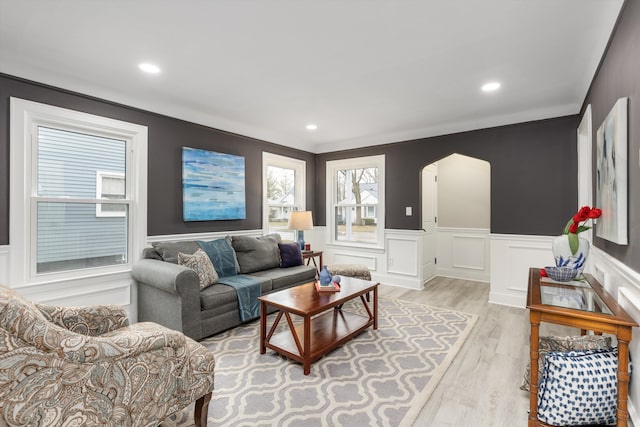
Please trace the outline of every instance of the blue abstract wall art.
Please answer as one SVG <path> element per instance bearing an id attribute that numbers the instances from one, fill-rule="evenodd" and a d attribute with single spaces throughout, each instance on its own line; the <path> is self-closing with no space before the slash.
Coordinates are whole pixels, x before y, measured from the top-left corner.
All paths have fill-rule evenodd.
<path id="1" fill-rule="evenodd" d="M 198 149 L 183 147 L 182 152 L 183 206 L 183 217 L 185 221 L 227 220 L 246 219 L 245 178 L 245 162 L 244 157 Z"/>

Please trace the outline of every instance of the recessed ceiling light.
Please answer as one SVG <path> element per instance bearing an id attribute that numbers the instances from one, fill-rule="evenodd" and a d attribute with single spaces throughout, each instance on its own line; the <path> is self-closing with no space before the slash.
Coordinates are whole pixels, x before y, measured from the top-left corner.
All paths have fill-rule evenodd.
<path id="1" fill-rule="evenodd" d="M 482 88 L 483 91 L 488 92 L 494 91 L 500 88 L 500 86 L 501 86 L 499 82 L 490 82 L 483 85 Z"/>
<path id="2" fill-rule="evenodd" d="M 306 129 L 312 131 L 316 130 L 319 127 L 315 124 L 308 124 L 307 126 L 306 124 Z"/>
<path id="3" fill-rule="evenodd" d="M 160 72 L 160 68 L 157 66 L 153 64 L 147 63 L 140 63 L 138 66 L 141 70 L 147 72 L 147 73 L 156 74 Z"/>

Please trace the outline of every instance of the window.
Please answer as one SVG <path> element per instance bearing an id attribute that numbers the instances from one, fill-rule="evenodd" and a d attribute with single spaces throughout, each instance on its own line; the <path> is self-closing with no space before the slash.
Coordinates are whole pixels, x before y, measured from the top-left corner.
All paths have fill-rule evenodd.
<path id="1" fill-rule="evenodd" d="M 327 162 L 327 201 L 329 226 L 332 231 L 331 242 L 379 247 L 383 247 L 384 211 L 384 156 L 372 156 L 368 157 L 331 161 Z"/>
<path id="2" fill-rule="evenodd" d="M 96 171 L 96 199 L 125 200 L 125 186 L 126 181 L 124 173 Z M 126 216 L 126 206 L 119 204 L 111 204 L 101 203 L 96 206 L 96 217 L 109 217 Z"/>
<path id="3" fill-rule="evenodd" d="M 10 215 L 12 282 L 18 284 L 38 282 L 48 279 L 82 277 L 87 275 L 121 271 L 130 268 L 132 255 L 140 252 L 146 241 L 146 127 L 13 98 L 11 102 L 11 195 Z"/>
<path id="4" fill-rule="evenodd" d="M 263 229 L 265 234 L 274 233 L 279 233 L 283 239 L 295 240 L 294 231 L 287 228 L 290 211 L 305 210 L 305 181 L 306 165 L 304 161 L 268 153 L 263 153 L 263 192 L 264 196 L 263 217 Z"/>

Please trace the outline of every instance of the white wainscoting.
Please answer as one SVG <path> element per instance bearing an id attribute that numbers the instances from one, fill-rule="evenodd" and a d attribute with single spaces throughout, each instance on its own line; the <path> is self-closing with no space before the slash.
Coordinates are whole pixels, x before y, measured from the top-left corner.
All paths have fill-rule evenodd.
<path id="1" fill-rule="evenodd" d="M 2 245 L 0 248 L 0 283 L 4 285 L 8 285 L 9 281 L 9 245 Z"/>
<path id="2" fill-rule="evenodd" d="M 195 233 L 181 234 L 147 236 L 147 242 L 149 245 L 154 242 L 165 241 L 177 241 L 200 240 L 212 240 L 229 236 L 238 235 L 258 237 L 263 235 L 262 229 L 256 230 L 247 230 L 229 231 L 217 232 Z"/>
<path id="3" fill-rule="evenodd" d="M 436 275 L 441 276 L 486 282 L 490 281 L 489 229 L 454 228 L 450 227 L 437 227 Z"/>
<path id="4" fill-rule="evenodd" d="M 591 247 L 589 271 L 618 302 L 636 322 L 640 324 L 640 274 L 598 248 Z M 640 426 L 640 381 L 631 380 L 629 394 L 629 413 L 634 426 Z M 639 328 L 633 328 L 633 334 L 630 349 L 631 358 L 637 367 L 640 356 L 640 332 Z"/>
<path id="5" fill-rule="evenodd" d="M 27 299 L 32 301 L 50 305 L 69 306 L 79 306 L 109 304 L 122 306 L 127 312 L 131 323 L 137 322 L 137 305 L 135 299 L 135 284 L 129 271 L 96 275 L 89 275 L 81 278 L 51 281 L 42 281 L 36 284 L 23 285 L 9 282 L 10 258 L 10 246 L 0 246 L 0 283 L 14 289 Z"/>
<path id="6" fill-rule="evenodd" d="M 551 250 L 551 243 L 552 237 L 544 236 L 490 234 L 490 289 L 489 302 L 499 304 L 517 307 L 525 307 L 528 281 L 529 267 L 542 267 L 555 264 Z"/>
<path id="7" fill-rule="evenodd" d="M 385 230 L 384 239 L 384 248 L 372 248 L 342 244 L 338 245 L 324 243 L 318 238 L 322 233 L 327 240 L 326 227 L 314 227 L 313 233 L 314 237 L 312 247 L 317 250 L 324 250 L 323 262 L 327 264 L 338 263 L 356 263 L 366 265 L 371 272 L 372 279 L 381 283 L 414 289 L 422 289 L 423 285 L 421 274 L 422 238 L 423 232 L 419 230 Z"/>

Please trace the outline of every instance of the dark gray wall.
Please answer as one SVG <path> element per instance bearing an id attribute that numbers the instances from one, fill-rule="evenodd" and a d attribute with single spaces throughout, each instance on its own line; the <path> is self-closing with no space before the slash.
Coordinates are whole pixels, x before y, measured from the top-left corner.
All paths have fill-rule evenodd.
<path id="1" fill-rule="evenodd" d="M 578 116 L 569 116 L 560 118 L 486 129 L 367 148 L 322 154 L 317 156 L 317 167 L 318 179 L 316 204 L 318 211 L 316 216 L 318 224 L 326 224 L 325 211 L 325 161 L 361 156 L 386 154 L 386 229 L 420 229 L 420 213 L 421 203 L 420 174 L 423 167 L 453 153 L 457 153 L 488 161 L 491 166 L 491 232 L 504 234 L 559 235 L 567 221 L 576 212 L 577 196 L 577 169 L 576 130 L 579 123 Z M 405 206 L 413 206 L 414 216 L 405 216 Z"/>
<path id="2" fill-rule="evenodd" d="M 628 177 L 628 229 L 629 245 L 618 245 L 594 236 L 595 245 L 635 270 L 640 272 L 640 168 L 639 164 L 640 136 L 640 1 L 627 1 L 625 5 L 607 51 L 600 65 L 582 109 L 582 115 L 589 103 L 592 107 L 593 133 L 594 150 L 593 155 L 593 170 L 596 170 L 595 161 L 596 157 L 595 150 L 596 132 L 619 97 L 629 97 L 628 114 Z M 597 204 L 594 186 L 593 198 Z"/>
<path id="3" fill-rule="evenodd" d="M 267 151 L 307 161 L 307 208 L 313 211 L 315 196 L 315 163 L 313 154 L 221 131 L 215 129 L 69 92 L 0 74 L 0 245 L 9 244 L 9 97 L 15 97 L 148 126 L 148 235 L 179 234 L 183 233 L 258 229 L 262 227 L 262 152 Z M 247 220 L 191 222 L 182 222 L 181 150 L 184 146 L 245 156 L 247 212 Z"/>

